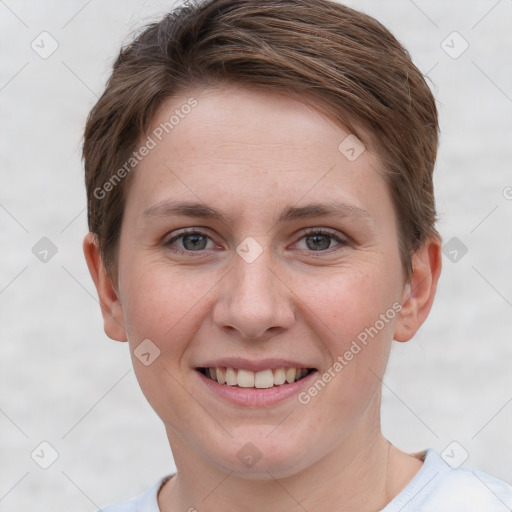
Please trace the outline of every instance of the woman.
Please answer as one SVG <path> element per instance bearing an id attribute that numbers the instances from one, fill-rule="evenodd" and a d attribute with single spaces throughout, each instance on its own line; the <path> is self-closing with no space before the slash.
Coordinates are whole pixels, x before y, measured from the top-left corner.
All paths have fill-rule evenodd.
<path id="1" fill-rule="evenodd" d="M 437 232 L 432 176 L 438 144 L 437 109 L 425 80 L 396 39 L 373 18 L 327 0 L 240 1 L 212 0 L 181 7 L 147 28 L 120 53 L 104 93 L 91 112 L 85 132 L 84 151 L 90 232 L 84 240 L 84 253 L 101 302 L 106 333 L 114 340 L 128 341 L 140 388 L 164 423 L 178 472 L 161 480 L 140 497 L 102 509 L 110 511 L 240 510 L 293 511 L 497 511 L 512 506 L 512 487 L 484 473 L 451 469 L 433 449 L 407 454 L 386 440 L 380 430 L 381 385 L 392 341 L 408 342 L 429 314 L 441 269 L 441 240 Z"/>

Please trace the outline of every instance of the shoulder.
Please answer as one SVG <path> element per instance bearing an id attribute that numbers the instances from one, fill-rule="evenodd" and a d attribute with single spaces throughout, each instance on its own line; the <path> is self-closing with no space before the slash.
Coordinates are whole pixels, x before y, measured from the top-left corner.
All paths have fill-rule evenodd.
<path id="1" fill-rule="evenodd" d="M 102 507 L 102 508 L 96 512 L 160 512 L 157 499 L 159 488 L 171 477 L 169 476 L 161 479 L 140 495 L 127 500 Z"/>
<path id="2" fill-rule="evenodd" d="M 96 512 L 137 512 L 139 509 L 137 503 L 139 497 L 108 505 L 103 507 Z"/>
<path id="3" fill-rule="evenodd" d="M 483 472 L 463 467 L 455 469 L 448 465 L 436 450 L 428 449 L 426 453 L 423 466 L 406 488 L 382 512 L 394 512 L 396 505 L 400 506 L 395 510 L 421 512 L 510 512 L 512 508 L 512 486 L 502 480 Z"/>
<path id="4" fill-rule="evenodd" d="M 443 499 L 451 499 L 453 510 L 468 512 L 476 511 L 497 512 L 510 512 L 512 509 L 512 486 L 502 480 L 483 472 L 466 468 L 450 469 L 446 475 L 436 484 L 437 494 L 437 502 L 441 503 Z"/>

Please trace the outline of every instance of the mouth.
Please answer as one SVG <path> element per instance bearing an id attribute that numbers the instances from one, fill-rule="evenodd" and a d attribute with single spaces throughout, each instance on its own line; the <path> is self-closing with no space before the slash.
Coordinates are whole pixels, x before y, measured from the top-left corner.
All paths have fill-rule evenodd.
<path id="1" fill-rule="evenodd" d="M 278 368 L 270 368 L 259 371 L 254 371 L 229 367 L 199 367 L 195 369 L 209 379 L 219 384 L 235 388 L 256 389 L 266 389 L 283 386 L 296 382 L 305 378 L 317 370 L 314 368 L 288 368 L 284 367 Z"/>

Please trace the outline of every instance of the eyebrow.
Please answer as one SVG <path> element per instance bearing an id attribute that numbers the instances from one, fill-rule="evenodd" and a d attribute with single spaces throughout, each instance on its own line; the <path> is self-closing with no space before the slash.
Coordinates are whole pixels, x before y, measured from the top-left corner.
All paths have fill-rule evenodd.
<path id="1" fill-rule="evenodd" d="M 335 201 L 324 203 L 312 203 L 308 205 L 300 207 L 289 205 L 284 208 L 278 218 L 276 223 L 281 223 L 321 216 L 334 215 L 350 218 L 356 220 L 366 220 L 373 224 L 373 219 L 368 211 L 356 205 Z M 142 214 L 142 219 L 146 219 L 159 216 L 185 216 L 219 221 L 223 223 L 232 223 L 236 220 L 232 216 L 228 216 L 220 211 L 200 202 L 164 200 L 146 209 Z"/>

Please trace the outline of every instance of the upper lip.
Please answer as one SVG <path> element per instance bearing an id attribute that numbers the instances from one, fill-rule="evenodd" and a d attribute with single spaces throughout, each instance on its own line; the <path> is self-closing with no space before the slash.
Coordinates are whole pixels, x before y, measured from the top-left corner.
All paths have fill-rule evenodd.
<path id="1" fill-rule="evenodd" d="M 206 361 L 196 368 L 217 368 L 224 367 L 238 369 L 249 370 L 256 372 L 268 369 L 287 368 L 312 368 L 312 366 L 299 362 L 290 360 L 277 358 L 256 360 L 250 360 L 243 358 L 226 358 L 210 360 Z"/>

